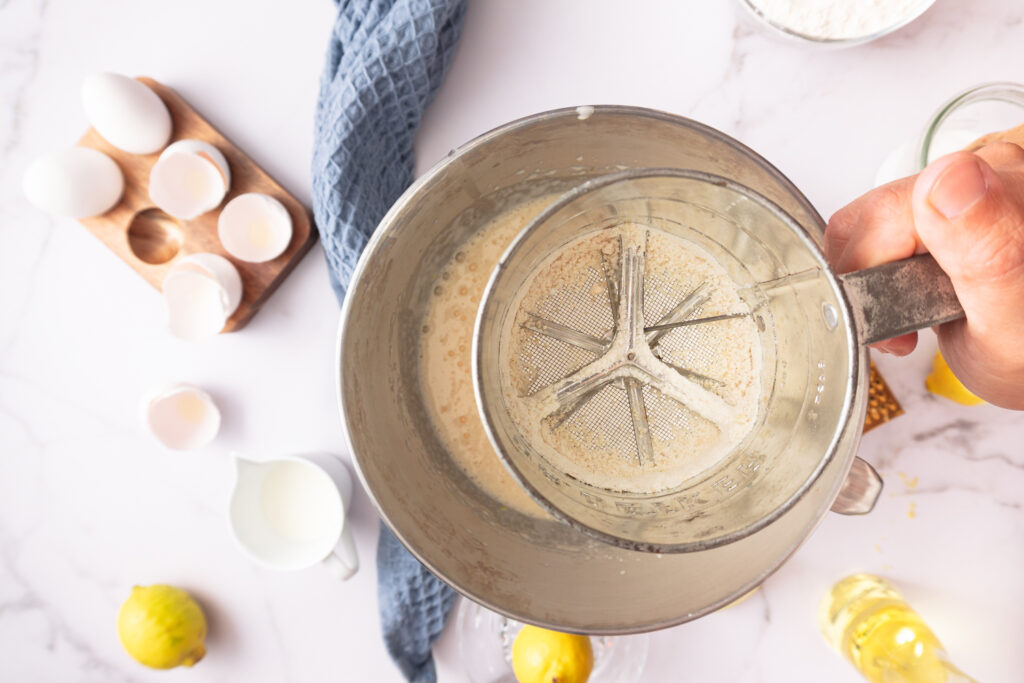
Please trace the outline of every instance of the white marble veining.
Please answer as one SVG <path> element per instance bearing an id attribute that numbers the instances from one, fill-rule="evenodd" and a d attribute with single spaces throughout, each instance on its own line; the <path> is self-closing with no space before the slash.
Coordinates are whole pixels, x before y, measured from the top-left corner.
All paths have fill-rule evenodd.
<path id="1" fill-rule="evenodd" d="M 364 493 L 357 496 L 352 517 L 364 567 L 353 580 L 340 585 L 319 568 L 289 575 L 255 568 L 232 545 L 224 517 L 230 449 L 267 453 L 344 449 L 331 380 L 337 311 L 320 251 L 312 252 L 245 331 L 191 346 L 166 334 L 159 296 L 76 222 L 42 216 L 21 197 L 20 176 L 32 157 L 75 141 L 85 127 L 77 90 L 84 75 L 102 69 L 153 76 L 176 89 L 303 200 L 308 202 L 313 110 L 322 55 L 334 8 L 331 2 L 102 2 L 0 0 L 0 679 L 15 681 L 400 681 L 379 640 L 373 562 L 377 517 Z M 1024 9 L 1018 0 L 939 1 L 919 22 L 874 44 L 842 51 L 814 50 L 764 35 L 730 1 L 618 3 L 611 0 L 482 0 L 472 3 L 450 75 L 428 113 L 418 140 L 420 171 L 475 135 L 510 119 L 551 107 L 592 103 L 625 103 L 655 107 L 701 120 L 741 139 L 785 171 L 826 216 L 869 187 L 879 162 L 897 145 L 914 136 L 933 109 L 951 94 L 978 81 L 1021 79 Z M 852 571 L 876 571 L 893 579 L 935 628 L 960 666 L 981 681 L 1019 681 L 1024 662 L 1018 636 L 1024 629 L 1024 416 L 990 407 L 962 408 L 926 394 L 922 386 L 935 341 L 929 336 L 909 359 L 878 359 L 908 414 L 866 436 L 859 453 L 878 467 L 888 483 L 876 511 L 860 519 L 829 515 L 804 547 L 748 602 L 709 617 L 652 635 L 647 681 L 857 681 L 859 676 L 826 648 L 815 626 L 816 604 L 831 582 Z M 194 591 L 210 617 L 209 656 L 194 669 L 152 673 L 131 661 L 117 643 L 114 615 L 132 584 L 168 581 Z M 142 432 L 137 405 L 146 390 L 168 380 L 192 381 L 209 389 L 224 409 L 224 431 L 208 449 L 188 454 L 167 452 Z M 450 630 L 437 646 L 441 683 L 465 681 Z"/>

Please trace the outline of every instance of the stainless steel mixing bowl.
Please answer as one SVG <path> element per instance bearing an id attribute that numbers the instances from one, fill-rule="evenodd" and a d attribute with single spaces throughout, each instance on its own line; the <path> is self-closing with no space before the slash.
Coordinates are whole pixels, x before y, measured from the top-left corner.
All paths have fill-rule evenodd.
<path id="1" fill-rule="evenodd" d="M 562 629 L 596 634 L 646 631 L 690 620 L 721 607 L 757 586 L 799 546 L 834 502 L 852 463 L 866 408 L 867 350 L 861 348 L 842 376 L 828 379 L 847 383 L 851 371 L 859 388 L 850 406 L 850 416 L 816 478 L 785 513 L 755 533 L 727 545 L 693 552 L 666 555 L 628 550 L 596 541 L 563 523 L 524 516 L 493 500 L 459 470 L 439 439 L 422 396 L 418 340 L 429 297 L 440 271 L 467 237 L 502 209 L 529 198 L 571 189 L 584 180 L 632 167 L 684 167 L 729 178 L 774 202 L 809 233 L 820 238 L 824 224 L 811 205 L 783 175 L 745 146 L 702 124 L 660 112 L 626 107 L 588 107 L 547 112 L 516 121 L 486 134 L 455 151 L 416 182 L 386 214 L 358 266 L 344 306 L 339 335 L 339 401 L 358 475 L 390 528 L 425 565 L 465 595 L 514 619 Z"/>

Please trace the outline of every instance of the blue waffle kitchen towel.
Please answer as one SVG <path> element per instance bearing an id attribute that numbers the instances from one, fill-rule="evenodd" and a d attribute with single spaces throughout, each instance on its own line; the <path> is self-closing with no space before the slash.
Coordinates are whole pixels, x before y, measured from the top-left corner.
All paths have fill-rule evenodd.
<path id="1" fill-rule="evenodd" d="M 467 0 L 335 0 L 339 10 L 329 43 L 315 120 L 315 144 L 312 169 L 314 214 L 329 267 L 333 289 L 341 301 L 361 252 L 385 212 L 413 180 L 413 138 L 424 110 L 442 81 L 459 36 Z M 441 632 L 456 594 L 420 564 L 382 524 L 377 558 L 379 607 L 386 648 L 409 682 L 425 683 L 437 681 L 430 646 Z"/>
<path id="2" fill-rule="evenodd" d="M 341 300 L 361 252 L 380 219 L 413 180 L 413 138 L 424 111 L 443 78 L 459 36 L 467 0 L 336 0 L 339 11 L 328 47 L 315 120 L 315 144 L 312 170 L 314 212 L 337 297 Z"/>

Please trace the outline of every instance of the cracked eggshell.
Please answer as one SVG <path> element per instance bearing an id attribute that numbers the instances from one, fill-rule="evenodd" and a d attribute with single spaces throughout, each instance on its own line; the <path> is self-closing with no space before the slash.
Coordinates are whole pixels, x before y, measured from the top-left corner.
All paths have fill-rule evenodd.
<path id="1" fill-rule="evenodd" d="M 212 441 L 219 431 L 221 420 L 220 410 L 210 395 L 199 387 L 184 383 L 174 383 L 152 393 L 143 403 L 143 418 L 148 431 L 166 447 L 175 450 L 191 450 L 203 447 Z"/>
<path id="2" fill-rule="evenodd" d="M 236 310 L 242 299 L 243 287 L 240 275 L 236 267 L 227 259 L 217 254 L 209 253 L 196 253 L 185 257 L 178 263 L 183 267 L 194 267 L 206 272 L 211 277 L 217 280 L 225 290 L 227 297 L 227 312 L 229 316 Z"/>
<path id="3" fill-rule="evenodd" d="M 150 171 L 149 182 L 149 193 L 152 200 L 161 210 L 180 219 L 189 220 L 218 207 L 229 190 L 231 177 L 229 164 L 224 156 L 215 146 L 201 140 L 181 140 L 170 145 L 162 153 Z"/>
<path id="4" fill-rule="evenodd" d="M 117 73 L 103 72 L 90 75 L 83 83 L 81 93 L 82 104 L 88 121 L 104 139 L 117 148 L 133 154 L 149 154 L 158 152 L 168 143 L 172 130 L 171 116 L 164 102 L 154 91 L 135 79 Z"/>
<path id="5" fill-rule="evenodd" d="M 120 167 L 107 155 L 95 149 L 75 146 L 61 150 L 35 160 L 26 170 L 23 179 L 23 190 L 30 202 L 38 208 L 49 213 L 76 218 L 85 218 L 106 213 L 118 203 L 124 191 L 124 178 Z"/>
<path id="6" fill-rule="evenodd" d="M 260 263 L 270 261 L 285 251 L 291 241 L 293 230 L 292 221 L 287 209 L 280 201 L 268 195 L 260 193 L 246 193 L 233 198 L 222 210 L 218 218 L 218 236 L 224 248 L 232 256 L 245 262 Z"/>
<path id="7" fill-rule="evenodd" d="M 169 316 L 169 325 L 173 335 L 186 340 L 197 340 L 214 336 L 220 332 L 241 301 L 243 292 L 241 277 L 233 264 L 221 256 L 209 253 L 200 253 L 187 256 L 176 263 L 164 279 L 162 289 Z"/>

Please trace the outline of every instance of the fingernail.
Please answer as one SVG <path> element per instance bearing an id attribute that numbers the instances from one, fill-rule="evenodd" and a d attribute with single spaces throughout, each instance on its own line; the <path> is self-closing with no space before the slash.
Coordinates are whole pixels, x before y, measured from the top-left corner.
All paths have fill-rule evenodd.
<path id="1" fill-rule="evenodd" d="M 940 213 L 948 219 L 952 219 L 964 213 L 982 198 L 987 190 L 987 181 L 977 161 L 969 158 L 953 164 L 943 171 L 933 184 L 928 196 L 929 203 Z"/>

